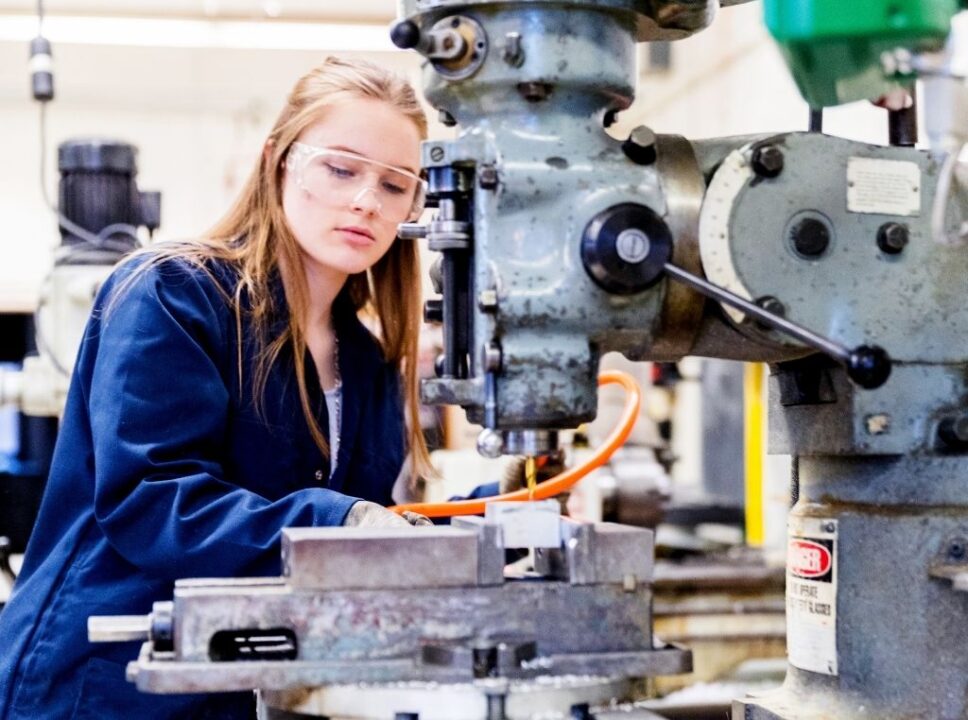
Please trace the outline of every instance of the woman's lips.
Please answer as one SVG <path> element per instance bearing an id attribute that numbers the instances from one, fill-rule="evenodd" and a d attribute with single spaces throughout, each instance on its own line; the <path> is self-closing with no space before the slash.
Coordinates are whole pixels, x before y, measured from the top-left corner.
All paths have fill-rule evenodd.
<path id="1" fill-rule="evenodd" d="M 338 228 L 337 229 L 347 240 L 354 244 L 367 245 L 372 244 L 375 240 L 373 234 L 364 228 L 351 226 Z"/>

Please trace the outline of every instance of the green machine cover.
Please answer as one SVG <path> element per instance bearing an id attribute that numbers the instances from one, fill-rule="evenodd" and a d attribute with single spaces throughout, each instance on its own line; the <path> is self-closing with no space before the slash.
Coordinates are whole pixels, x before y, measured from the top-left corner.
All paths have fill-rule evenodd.
<path id="1" fill-rule="evenodd" d="M 764 0 L 765 18 L 768 29 L 779 44 L 802 95 L 811 107 L 817 108 L 877 97 L 899 86 L 899 78 L 887 76 L 881 56 L 900 48 L 915 52 L 941 49 L 949 32 L 952 16 L 967 4 L 968 0 Z"/>

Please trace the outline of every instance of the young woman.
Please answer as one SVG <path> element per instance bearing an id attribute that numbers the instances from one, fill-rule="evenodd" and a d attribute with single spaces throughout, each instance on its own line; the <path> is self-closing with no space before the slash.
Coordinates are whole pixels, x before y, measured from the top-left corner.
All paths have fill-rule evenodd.
<path id="1" fill-rule="evenodd" d="M 170 599 L 175 578 L 279 575 L 279 531 L 288 526 L 424 524 L 422 516 L 400 517 L 385 509 L 406 455 L 412 475 L 427 473 L 430 464 L 417 420 L 416 360 L 420 294 L 418 255 L 415 245 L 395 240 L 397 225 L 420 214 L 424 189 L 419 173 L 419 144 L 427 124 L 410 85 L 374 65 L 331 58 L 298 81 L 266 142 L 256 169 L 229 213 L 201 240 L 153 248 L 125 262 L 103 287 L 80 349 L 44 501 L 13 596 L 0 617 L 0 719 L 77 718 L 246 718 L 252 710 L 251 693 L 205 696 L 148 696 L 124 680 L 124 665 L 137 655 L 137 644 L 91 645 L 85 634 L 89 615 L 148 614 L 154 601 Z M 357 319 L 363 309 L 371 312 L 379 341 Z"/>

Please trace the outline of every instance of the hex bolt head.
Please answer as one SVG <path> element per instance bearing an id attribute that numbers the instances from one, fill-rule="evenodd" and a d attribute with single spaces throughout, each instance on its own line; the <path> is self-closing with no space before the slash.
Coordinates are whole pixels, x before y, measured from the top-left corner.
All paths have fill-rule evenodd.
<path id="1" fill-rule="evenodd" d="M 496 312 L 498 305 L 498 298 L 497 291 L 493 289 L 483 289 L 478 295 L 478 308 L 481 312 L 490 313 Z"/>
<path id="2" fill-rule="evenodd" d="M 904 224 L 893 222 L 884 223 L 878 230 L 877 237 L 877 244 L 880 250 L 886 254 L 895 255 L 901 253 L 909 241 L 909 228 Z"/>
<path id="3" fill-rule="evenodd" d="M 758 176 L 768 178 L 774 178 L 780 175 L 784 168 L 784 156 L 780 148 L 774 145 L 765 145 L 755 149 L 751 158 L 751 167 Z"/>
<path id="4" fill-rule="evenodd" d="M 792 229 L 791 233 L 793 246 L 797 253 L 805 257 L 812 258 L 818 257 L 826 251 L 830 243 L 830 232 L 825 223 L 815 218 L 808 217 L 800 220 Z"/>
<path id="5" fill-rule="evenodd" d="M 481 188 L 485 190 L 495 190 L 499 184 L 499 176 L 496 168 L 492 165 L 482 165 L 479 170 L 478 175 L 478 183 Z"/>
<path id="6" fill-rule="evenodd" d="M 786 310 L 785 305 L 778 299 L 772 296 L 765 296 L 757 299 L 756 304 L 766 311 L 774 315 L 781 316 L 781 317 L 785 316 Z"/>

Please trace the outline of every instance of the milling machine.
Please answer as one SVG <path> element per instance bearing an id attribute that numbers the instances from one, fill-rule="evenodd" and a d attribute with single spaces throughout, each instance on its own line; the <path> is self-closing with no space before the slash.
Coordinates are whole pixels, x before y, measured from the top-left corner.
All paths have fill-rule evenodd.
<path id="1" fill-rule="evenodd" d="M 555 450 L 558 432 L 595 416 L 598 358 L 613 349 L 632 359 L 668 360 L 695 355 L 771 363 L 771 449 L 792 454 L 798 500 L 791 514 L 787 573 L 788 675 L 782 690 L 734 703 L 736 719 L 968 718 L 968 628 L 968 494 L 962 484 L 968 468 L 968 255 L 958 148 L 915 150 L 912 107 L 890 111 L 892 145 L 876 146 L 810 132 L 692 142 L 641 127 L 619 142 L 604 130 L 634 98 L 636 41 L 683 39 L 709 25 L 720 7 L 716 0 L 403 0 L 392 40 L 425 55 L 425 95 L 460 131 L 456 140 L 425 142 L 423 160 L 436 213 L 430 224 L 401 226 L 401 237 L 426 240 L 443 257 L 427 316 L 444 322 L 444 350 L 439 377 L 423 384 L 425 402 L 457 404 L 484 427 L 481 452 L 538 455 Z M 394 541 L 326 529 L 286 531 L 287 576 L 264 581 L 185 581 L 176 588 L 174 603 L 135 623 L 127 637 L 150 637 L 131 673 L 141 689 L 158 692 L 262 688 L 264 717 L 465 717 L 534 717 L 610 717 L 606 700 L 634 694 L 607 683 L 686 668 L 684 655 L 651 642 L 644 567 L 630 565 L 650 544 L 620 528 L 541 521 L 533 508 L 523 545 L 546 549 L 536 577 L 500 580 L 500 555 L 512 520 L 496 516 Z M 944 42 L 959 2 L 867 1 L 839 17 L 831 0 L 769 1 L 767 16 L 813 108 L 906 87 Z M 391 571 L 393 556 L 419 557 L 422 542 L 461 577 L 401 591 Z M 387 569 L 365 587 L 339 585 L 358 574 L 315 564 L 361 553 Z M 279 651 L 279 657 L 232 665 L 217 637 L 249 657 Z M 97 621 L 91 634 L 107 639 L 124 634 L 118 622 Z M 558 618 L 552 626 L 537 624 L 529 603 Z M 555 688 L 533 706 L 523 704 L 545 681 Z M 575 673 L 599 678 L 573 691 Z M 818 47 L 842 62 L 817 64 Z M 344 634 L 333 618 L 358 617 Z M 952 109 L 927 103 L 931 114 Z"/>

